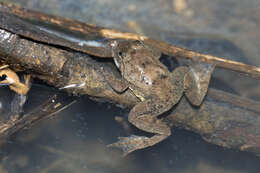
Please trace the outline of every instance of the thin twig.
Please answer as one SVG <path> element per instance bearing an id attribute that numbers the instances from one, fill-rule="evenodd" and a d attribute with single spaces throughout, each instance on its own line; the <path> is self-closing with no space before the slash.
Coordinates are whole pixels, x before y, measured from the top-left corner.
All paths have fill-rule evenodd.
<path id="1" fill-rule="evenodd" d="M 246 64 L 240 62 L 229 60 L 211 55 L 203 54 L 193 51 L 183 48 L 177 47 L 175 46 L 162 41 L 155 40 L 147 38 L 147 40 L 145 40 L 146 43 L 151 45 L 160 49 L 165 53 L 181 59 L 188 59 L 193 60 L 191 59 L 197 58 L 199 61 L 211 64 L 215 64 L 217 68 L 218 67 L 230 70 L 239 72 L 254 78 L 260 79 L 260 67 L 255 66 Z"/>
<path id="2" fill-rule="evenodd" d="M 50 117 L 69 107 L 77 101 L 75 100 L 73 101 L 68 104 L 64 105 L 57 101 L 57 95 L 55 95 L 50 98 L 44 103 L 31 112 L 24 115 L 23 116 L 22 118 L 14 120 L 15 121 L 11 120 L 9 121 L 5 124 L 1 125 L 1 129 L 0 136 L 2 138 L 6 138 L 22 129 L 27 128 L 33 125 L 34 125 L 42 120 Z"/>

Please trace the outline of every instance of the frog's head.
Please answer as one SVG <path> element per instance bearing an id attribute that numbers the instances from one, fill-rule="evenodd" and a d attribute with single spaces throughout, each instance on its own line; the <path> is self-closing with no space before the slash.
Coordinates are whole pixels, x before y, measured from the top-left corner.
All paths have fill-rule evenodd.
<path id="1" fill-rule="evenodd" d="M 121 41 L 123 40 L 117 41 L 119 40 L 116 40 L 111 43 L 112 50 L 112 54 L 115 64 L 120 71 L 122 72 L 125 70 L 126 66 L 132 63 L 135 56 L 134 55 L 139 49 L 143 48 L 143 46 L 141 42 L 137 40 L 133 41 L 125 40 Z"/>
<path id="2" fill-rule="evenodd" d="M 7 68 L 6 69 L 0 70 L 0 86 L 11 85 L 16 82 L 19 82 L 19 78 L 16 73 L 11 70 Z"/>

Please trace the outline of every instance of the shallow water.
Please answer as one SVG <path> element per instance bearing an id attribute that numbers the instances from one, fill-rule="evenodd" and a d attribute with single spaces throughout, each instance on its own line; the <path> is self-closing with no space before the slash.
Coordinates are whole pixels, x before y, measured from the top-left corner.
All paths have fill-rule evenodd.
<path id="1" fill-rule="evenodd" d="M 10 140 L 0 148 L 0 173 L 15 173 L 19 172 L 34 173 L 84 172 L 99 173 L 134 172 L 193 173 L 219 172 L 224 173 L 258 173 L 260 169 L 260 158 L 252 154 L 223 148 L 207 143 L 197 134 L 180 129 L 174 129 L 171 137 L 155 146 L 135 152 L 122 159 L 120 151 L 106 147 L 106 145 L 115 142 L 119 136 L 127 136 L 131 134 L 143 134 L 128 124 L 115 122 L 115 116 L 127 117 L 127 111 L 117 108 L 111 104 L 94 102 L 85 97 L 77 98 L 78 102 L 53 118 L 42 121 L 29 129 L 20 132 L 12 136 Z M 238 0 L 212 1 L 205 0 L 187 1 L 187 8 L 182 12 L 175 12 L 172 8 L 173 1 L 164 1 L 158 0 L 154 2 L 148 1 L 120 1 L 114 0 L 108 3 L 103 0 L 94 1 L 50 0 L 21 0 L 20 3 L 27 7 L 58 15 L 70 17 L 106 26 L 144 33 L 173 43 L 181 46 L 207 53 L 253 64 L 260 66 L 259 56 L 260 22 L 258 12 L 260 8 L 259 0 L 250 0 L 246 1 Z M 211 86 L 247 97 L 260 100 L 259 84 L 249 78 L 218 69 L 215 73 Z M 30 110 L 58 91 L 50 87 L 45 87 L 35 84 L 30 94 L 26 110 Z M 3 89 L 0 101 L 5 108 L 10 102 L 11 96 Z M 133 19 L 141 29 L 127 26 Z M 4 114 L 5 110 L 0 107 L 0 113 Z M 69 96 L 64 95 L 64 99 L 69 99 Z M 192 16 L 188 16 L 190 12 L 194 12 Z"/>

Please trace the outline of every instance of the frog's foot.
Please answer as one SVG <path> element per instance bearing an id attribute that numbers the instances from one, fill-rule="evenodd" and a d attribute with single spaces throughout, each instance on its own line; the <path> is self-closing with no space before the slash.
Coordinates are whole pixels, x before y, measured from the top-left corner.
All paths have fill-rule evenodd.
<path id="1" fill-rule="evenodd" d="M 145 148 L 140 146 L 144 146 L 144 141 L 149 139 L 148 137 L 142 136 L 130 135 L 132 136 L 126 137 L 118 137 L 118 142 L 111 144 L 108 145 L 108 147 L 113 147 L 121 149 L 123 151 L 123 155 L 124 157 L 130 153 L 134 151 L 142 148 Z"/>
<path id="2" fill-rule="evenodd" d="M 185 94 L 188 99 L 193 105 L 198 106 L 202 103 L 205 96 L 207 92 L 210 80 L 215 67 L 215 65 L 202 63 L 196 63 L 194 64 L 189 66 L 190 70 L 185 77 L 184 83 L 185 93 Z"/>
<path id="3" fill-rule="evenodd" d="M 128 137 L 121 137 L 117 138 L 120 140 L 118 142 L 111 144 L 108 145 L 108 147 L 113 147 L 121 149 L 123 151 L 123 155 L 124 157 L 128 155 L 130 153 L 136 150 L 142 149 L 147 147 L 152 146 L 159 142 L 168 137 L 168 134 L 167 136 L 161 135 L 157 134 L 159 135 L 154 135 L 154 136 L 150 138 L 145 136 L 140 136 L 132 135 Z"/>

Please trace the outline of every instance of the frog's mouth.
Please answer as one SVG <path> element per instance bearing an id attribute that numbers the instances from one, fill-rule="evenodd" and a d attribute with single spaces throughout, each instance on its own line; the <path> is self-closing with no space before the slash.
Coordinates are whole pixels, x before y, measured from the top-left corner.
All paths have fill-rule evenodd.
<path id="1" fill-rule="evenodd" d="M 119 58 L 120 59 L 114 58 L 113 59 L 115 64 L 118 69 L 123 76 L 124 72 L 125 68 L 124 70 L 124 64 L 120 62 L 122 62 L 123 61 Z"/>
<path id="2" fill-rule="evenodd" d="M 116 58 L 113 58 L 114 62 L 118 69 L 120 69 L 120 64 Z"/>

